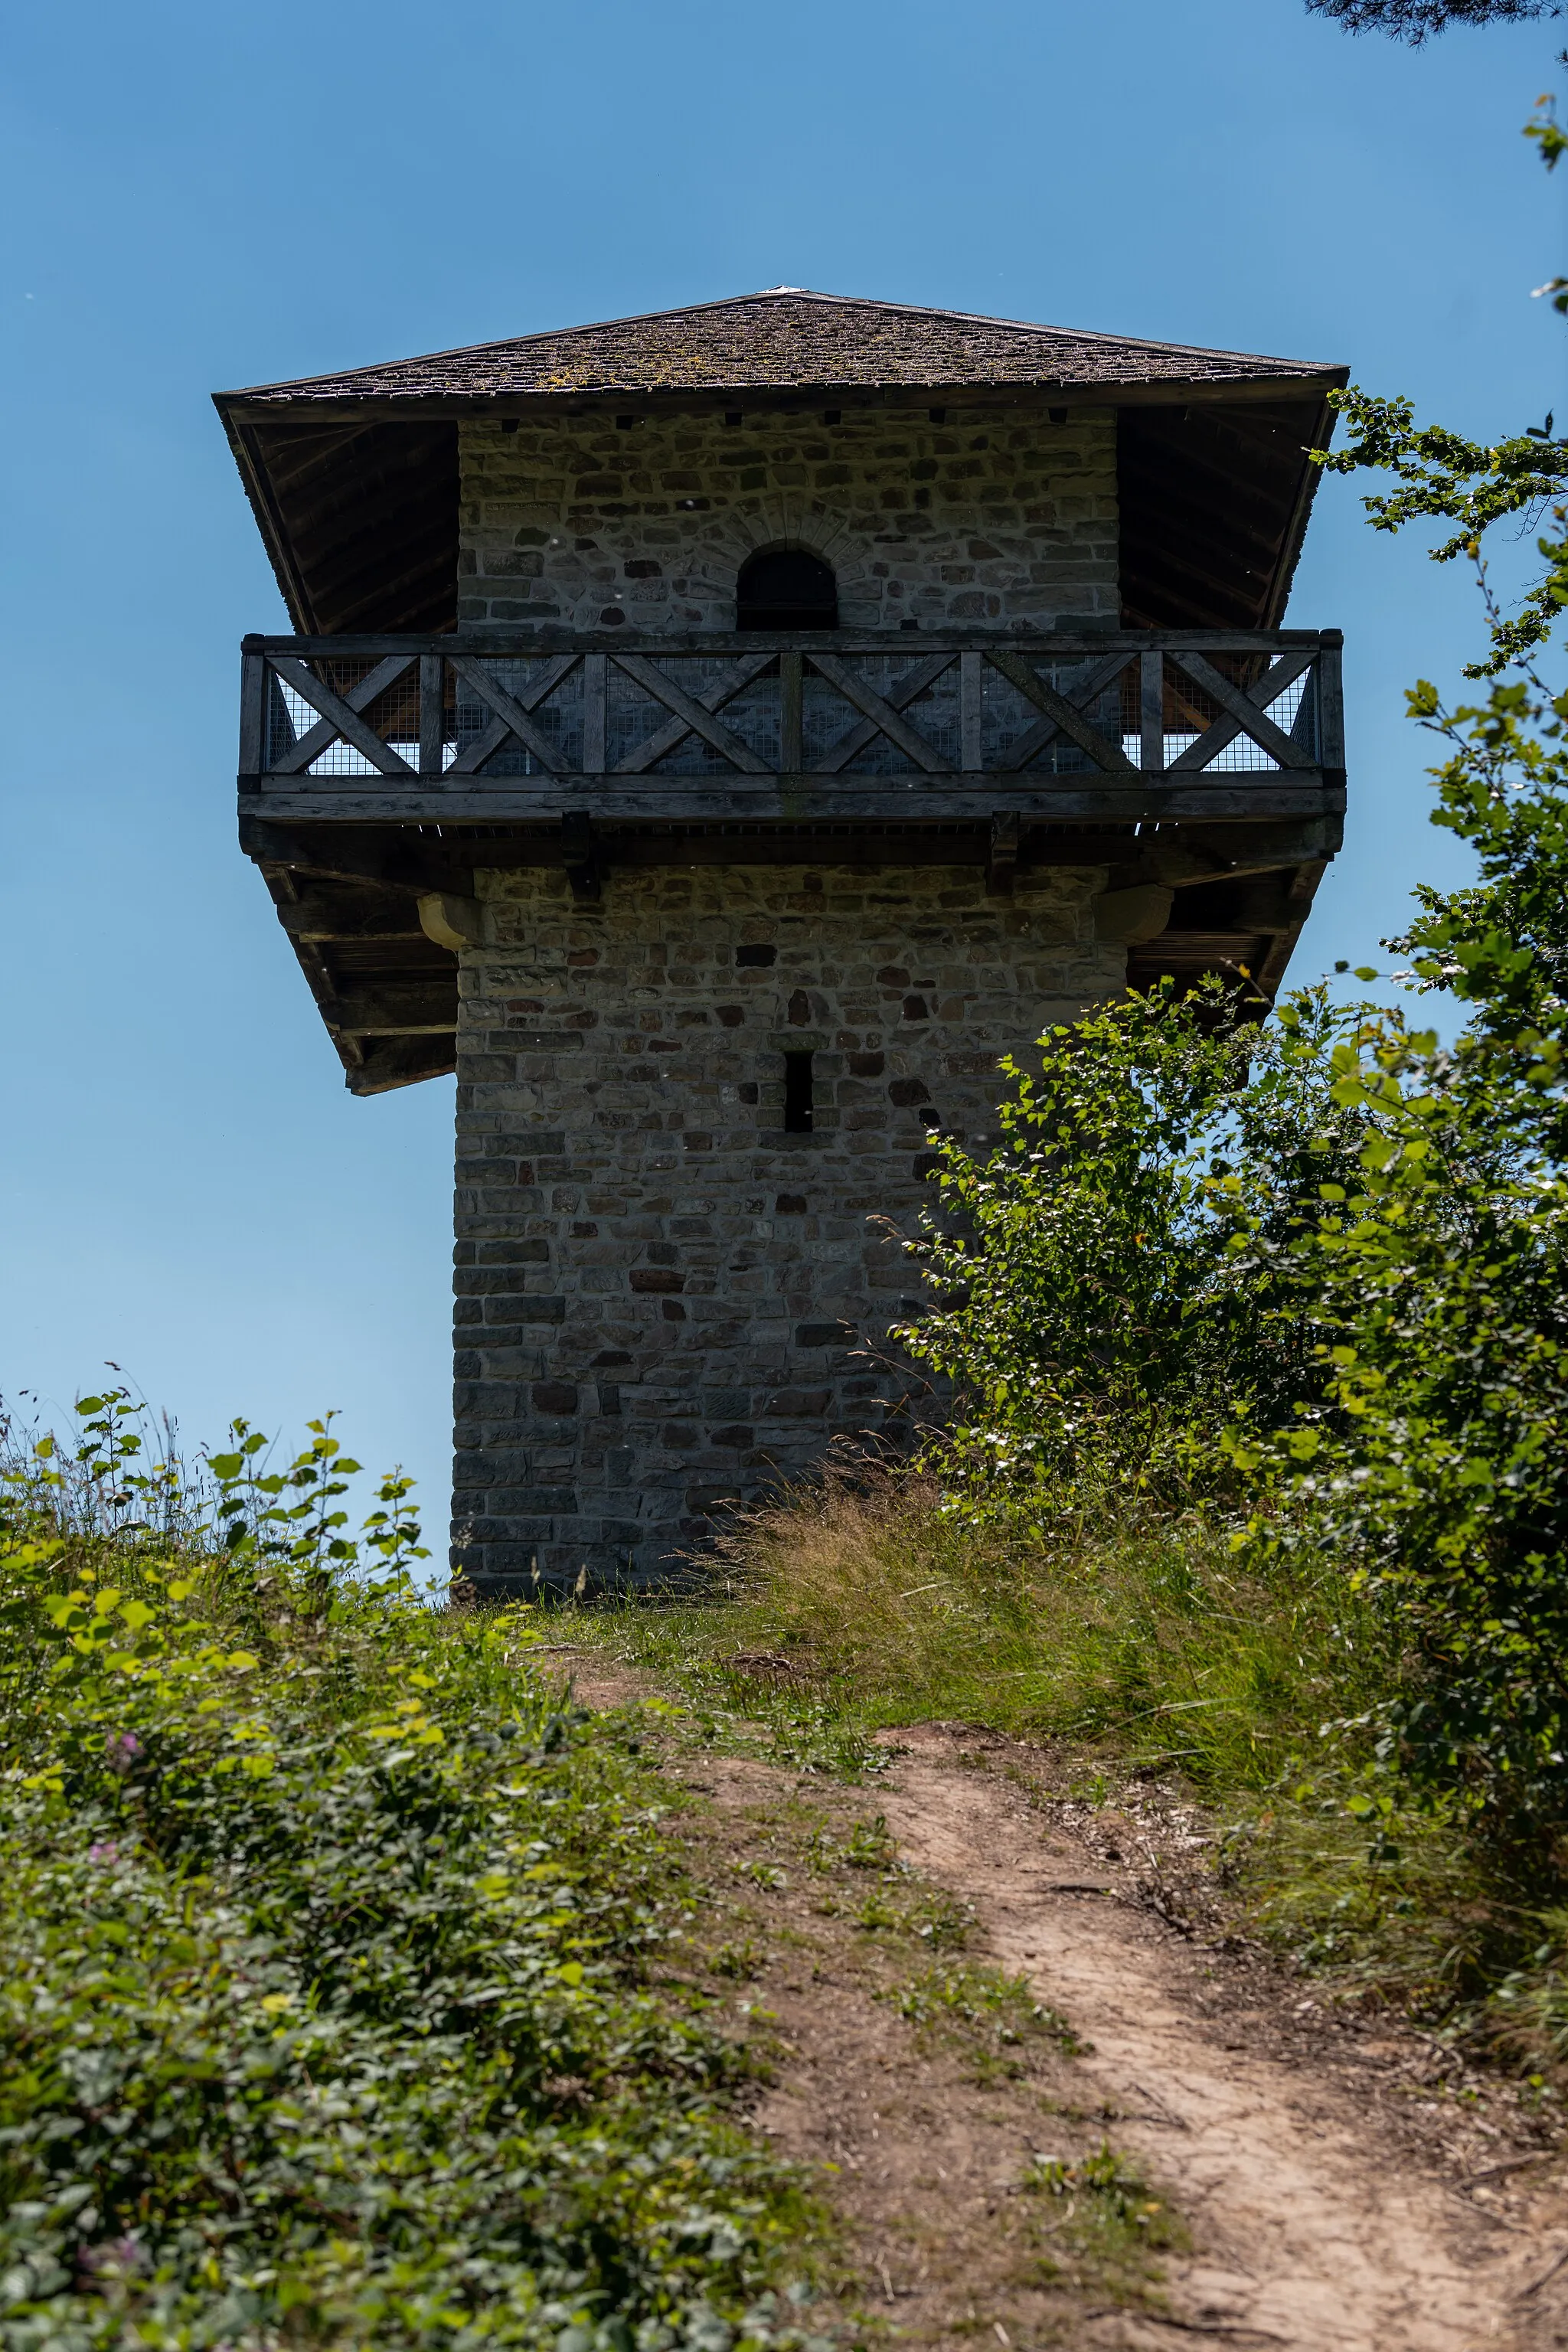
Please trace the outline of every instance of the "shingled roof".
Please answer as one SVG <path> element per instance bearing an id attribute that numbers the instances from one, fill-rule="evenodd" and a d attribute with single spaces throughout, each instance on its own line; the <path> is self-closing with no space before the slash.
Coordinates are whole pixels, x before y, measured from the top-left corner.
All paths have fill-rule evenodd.
<path id="1" fill-rule="evenodd" d="M 789 288 L 778 288 L 722 300 L 516 338 L 331 374 L 258 387 L 219 398 L 259 404 L 453 400 L 569 395 L 1009 386 L 1073 389 L 1342 381 L 1342 371 L 1322 363 L 1205 349 Z"/>

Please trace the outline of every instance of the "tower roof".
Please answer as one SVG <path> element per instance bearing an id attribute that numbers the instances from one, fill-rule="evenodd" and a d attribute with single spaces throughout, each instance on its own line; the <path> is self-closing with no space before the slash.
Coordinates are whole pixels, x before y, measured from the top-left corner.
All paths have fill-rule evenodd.
<path id="1" fill-rule="evenodd" d="M 478 415 L 541 415 L 636 403 L 648 413 L 732 406 L 793 408 L 818 401 L 910 406 L 942 395 L 1002 407 L 1048 399 L 1117 409 L 1123 608 L 1130 619 L 1168 625 L 1274 625 L 1281 614 L 1318 473 L 1304 453 L 1325 443 L 1333 424 L 1325 395 L 1348 376 L 1341 366 L 1079 331 L 787 287 L 739 297 L 214 395 L 296 627 L 308 632 L 447 630 L 457 614 L 459 419 Z"/>
<path id="2" fill-rule="evenodd" d="M 1114 392 L 1137 387 L 1319 383 L 1342 375 L 1332 365 L 1100 333 L 794 288 L 777 288 L 721 300 L 528 335 L 220 395 L 220 401 L 309 405 L 349 402 L 456 402 L 666 394 L 1005 387 Z"/>

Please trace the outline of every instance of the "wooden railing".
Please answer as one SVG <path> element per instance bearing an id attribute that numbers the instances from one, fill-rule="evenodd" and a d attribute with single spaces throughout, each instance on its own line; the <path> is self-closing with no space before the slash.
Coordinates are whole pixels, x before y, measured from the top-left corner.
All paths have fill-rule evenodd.
<path id="1" fill-rule="evenodd" d="M 540 638 L 249 638 L 245 641 L 239 786 L 245 809 L 297 822 L 489 823 L 585 815 L 620 821 L 764 816 L 787 822 L 828 816 L 946 820 L 1001 811 L 1045 818 L 1268 817 L 1325 814 L 1343 804 L 1339 632 L 1106 632 L 984 639 L 853 635 Z"/>

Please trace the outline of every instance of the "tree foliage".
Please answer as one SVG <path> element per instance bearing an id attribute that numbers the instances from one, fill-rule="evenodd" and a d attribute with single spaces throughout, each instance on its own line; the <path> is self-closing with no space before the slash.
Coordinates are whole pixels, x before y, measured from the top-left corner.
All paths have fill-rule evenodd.
<path id="1" fill-rule="evenodd" d="M 1476 849 L 1478 878 L 1454 892 L 1425 887 L 1400 948 L 1415 990 L 1447 989 L 1468 1016 L 1453 1046 L 1412 1024 L 1399 1003 L 1335 1008 L 1321 989 L 1296 992 L 1261 1034 L 1225 1026 L 1223 1003 L 1138 997 L 1043 1040 L 1039 1072 L 1016 1073 L 999 1150 L 983 1163 L 946 1146 L 943 1211 L 916 1244 L 933 1281 L 933 1313 L 903 1335 L 910 1348 L 959 1386 L 967 1409 L 946 1464 L 957 1506 L 1026 1507 L 1042 1516 L 1200 1508 L 1258 1559 L 1305 1547 L 1335 1562 L 1377 1613 L 1391 1661 L 1384 1692 L 1364 1724 L 1384 1762 L 1436 1803 L 1468 1809 L 1496 1839 L 1549 1860 L 1568 1824 L 1568 698 L 1540 673 L 1568 597 L 1568 447 L 1546 424 L 1488 446 L 1414 419 L 1408 402 L 1343 394 L 1353 439 L 1323 466 L 1392 471 L 1398 486 L 1366 501 L 1380 530 L 1435 520 L 1447 526 L 1436 557 L 1474 562 L 1489 630 L 1486 698 L 1452 707 L 1425 680 L 1410 693 L 1411 715 L 1443 740 L 1435 820 Z M 1486 572 L 1485 535 L 1520 514 L 1543 516 L 1542 575 L 1513 612 L 1499 608 Z M 1565 144 L 1546 103 L 1530 127 L 1551 170 Z"/>
<path id="2" fill-rule="evenodd" d="M 1375 30 L 1415 46 L 1454 25 L 1475 25 L 1537 19 L 1563 14 L 1562 0 L 1307 0 L 1309 12 L 1324 15 L 1354 35 Z"/>

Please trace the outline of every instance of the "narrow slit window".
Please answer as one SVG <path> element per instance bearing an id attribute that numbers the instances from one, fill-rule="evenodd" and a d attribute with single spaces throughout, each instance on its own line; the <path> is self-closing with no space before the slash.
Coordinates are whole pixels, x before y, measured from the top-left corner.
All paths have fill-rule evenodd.
<path id="1" fill-rule="evenodd" d="M 813 1130 L 814 1089 L 812 1051 L 797 1050 L 784 1053 L 784 1125 L 785 1132 L 808 1133 Z"/>

